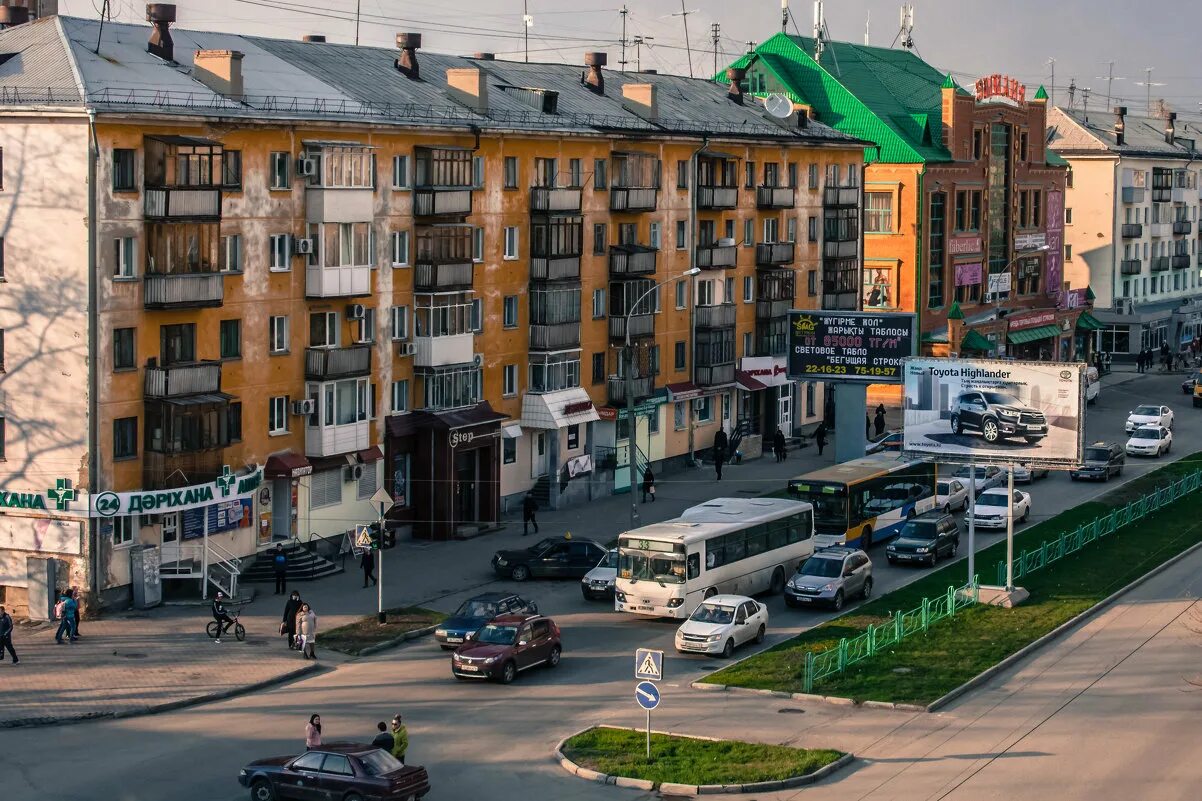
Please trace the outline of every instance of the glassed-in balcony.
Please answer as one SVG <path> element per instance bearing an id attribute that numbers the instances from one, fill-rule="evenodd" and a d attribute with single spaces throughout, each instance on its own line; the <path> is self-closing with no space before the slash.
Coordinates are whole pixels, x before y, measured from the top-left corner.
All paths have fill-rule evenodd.
<path id="1" fill-rule="evenodd" d="M 760 243 L 756 245 L 756 264 L 760 267 L 771 267 L 790 264 L 794 261 L 795 246 L 794 242 L 774 242 L 770 243 Z"/>
<path id="2" fill-rule="evenodd" d="M 758 186 L 757 191 L 757 208 L 762 210 L 791 209 L 795 207 L 795 190 L 791 187 Z"/>
<path id="3" fill-rule="evenodd" d="M 736 208 L 738 204 L 738 188 L 734 186 L 698 186 L 696 192 L 696 201 L 698 210 L 727 210 Z"/>
<path id="4" fill-rule="evenodd" d="M 582 190 L 577 187 L 551 187 L 539 186 L 531 188 L 531 199 L 530 210 L 535 213 L 580 213 L 582 204 Z"/>
<path id="5" fill-rule="evenodd" d="M 703 269 L 715 269 L 734 268 L 737 263 L 737 247 L 732 244 L 713 244 L 709 245 L 699 245 L 696 249 L 696 267 Z"/>
<path id="6" fill-rule="evenodd" d="M 471 290 L 474 274 L 473 253 L 473 228 L 466 225 L 436 225 L 419 227 L 416 232 L 414 290 L 421 292 L 454 291 Z"/>
<path id="7" fill-rule="evenodd" d="M 305 348 L 305 379 L 319 381 L 369 375 L 371 371 L 371 345 L 364 344 L 346 347 L 326 348 Z"/>
<path id="8" fill-rule="evenodd" d="M 637 244 L 628 245 L 612 245 L 609 250 L 609 266 L 611 277 L 619 278 L 623 277 L 651 275 L 656 272 L 658 250 L 649 246 Z"/>

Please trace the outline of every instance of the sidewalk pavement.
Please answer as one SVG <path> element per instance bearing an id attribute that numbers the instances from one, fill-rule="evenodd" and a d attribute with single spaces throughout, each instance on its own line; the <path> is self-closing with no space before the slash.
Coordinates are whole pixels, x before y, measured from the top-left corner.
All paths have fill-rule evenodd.
<path id="1" fill-rule="evenodd" d="M 288 648 L 278 633 L 285 596 L 273 596 L 271 584 L 255 584 L 256 598 L 240 610 L 248 638 L 240 644 L 230 635 L 217 645 L 203 631 L 210 618 L 208 607 L 162 607 L 147 611 L 115 613 L 81 623 L 82 637 L 73 644 L 56 645 L 53 638 L 57 625 L 18 625 L 14 639 L 21 663 L 0 665 L 0 686 L 4 690 L 0 707 L 0 727 L 33 723 L 53 723 L 88 717 L 142 714 L 170 705 L 203 702 L 279 681 L 318 667 Z M 419 605 L 453 612 L 459 593 L 482 590 L 497 580 L 489 564 L 493 551 L 532 544 L 534 533 L 523 539 L 519 517 L 504 521 L 502 530 L 467 541 L 439 542 L 403 541 L 383 553 L 384 607 Z M 790 452 L 787 461 L 777 464 L 771 456 L 725 467 L 722 482 L 717 482 L 712 465 L 667 473 L 657 478 L 656 501 L 638 505 L 641 525 L 676 517 L 687 507 L 720 496 L 749 497 L 782 487 L 786 479 L 833 463 L 833 446 L 820 458 L 814 445 Z M 354 559 L 348 558 L 345 572 L 317 581 L 292 583 L 319 616 L 318 651 L 320 665 L 338 664 L 347 658 L 321 649 L 321 633 L 376 612 L 376 591 L 364 588 Z M 571 534 L 607 543 L 628 526 L 631 496 L 625 493 L 596 500 L 586 505 L 539 513 L 539 535 Z"/>

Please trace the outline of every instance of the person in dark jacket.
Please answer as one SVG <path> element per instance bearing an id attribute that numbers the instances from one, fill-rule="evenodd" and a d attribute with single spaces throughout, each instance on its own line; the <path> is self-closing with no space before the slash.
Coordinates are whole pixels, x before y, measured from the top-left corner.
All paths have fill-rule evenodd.
<path id="1" fill-rule="evenodd" d="M 886 410 L 882 403 L 875 409 L 874 420 L 874 424 L 876 435 L 879 439 L 884 434 L 886 422 Z"/>
<path id="2" fill-rule="evenodd" d="M 649 494 L 652 502 L 656 500 L 655 491 L 655 478 L 649 464 L 644 471 L 642 482 L 642 502 L 646 503 Z"/>
<path id="3" fill-rule="evenodd" d="M 391 753 L 394 745 L 394 739 L 391 733 L 389 733 L 387 724 L 381 721 L 377 725 L 378 733 L 371 743 L 372 746 L 386 751 Z"/>
<path id="4" fill-rule="evenodd" d="M 786 457 L 786 439 L 782 429 L 779 426 L 773 436 L 773 450 L 777 462 L 783 461 Z"/>
<path id="5" fill-rule="evenodd" d="M 821 421 L 815 431 L 814 436 L 818 451 L 820 457 L 827 442 L 827 427 L 825 421 Z"/>
<path id="6" fill-rule="evenodd" d="M 4 662 L 4 653 L 6 649 L 11 656 L 14 665 L 19 662 L 18 656 L 13 647 L 12 638 L 14 626 L 12 617 L 7 612 L 4 606 L 0 604 L 0 662 Z"/>
<path id="7" fill-rule="evenodd" d="M 300 610 L 302 603 L 299 592 L 294 590 L 291 594 L 284 608 L 281 629 L 281 633 L 287 635 L 287 640 L 289 648 L 295 648 L 297 630 L 296 629 L 296 621 L 297 615 Z"/>
<path id="8" fill-rule="evenodd" d="M 374 585 L 379 582 L 375 575 L 375 560 L 374 551 L 370 548 L 366 548 L 363 553 L 360 565 L 363 571 L 364 577 L 363 588 L 368 587 L 369 580 Z"/>
<path id="9" fill-rule="evenodd" d="M 222 634 L 230 628 L 235 622 L 233 618 L 229 616 L 225 606 L 225 597 L 223 592 L 218 591 L 215 596 L 211 606 L 212 615 L 218 625 L 217 634 L 215 638 L 215 643 L 220 643 Z"/>
<path id="10" fill-rule="evenodd" d="M 722 477 L 722 467 L 727 455 L 728 439 L 726 432 L 720 427 L 714 437 L 713 444 L 713 458 L 715 466 L 717 480 L 720 481 Z"/>
<path id="11" fill-rule="evenodd" d="M 539 529 L 536 517 L 536 513 L 538 509 L 538 505 L 532 493 L 528 493 L 523 500 L 522 504 L 523 522 L 523 537 L 529 533 L 529 526 L 533 525 L 535 534 L 539 533 Z"/>
<path id="12" fill-rule="evenodd" d="M 286 576 L 288 557 L 281 544 L 277 544 L 272 556 L 272 562 L 275 581 L 275 590 L 274 594 L 284 594 L 286 591 Z"/>

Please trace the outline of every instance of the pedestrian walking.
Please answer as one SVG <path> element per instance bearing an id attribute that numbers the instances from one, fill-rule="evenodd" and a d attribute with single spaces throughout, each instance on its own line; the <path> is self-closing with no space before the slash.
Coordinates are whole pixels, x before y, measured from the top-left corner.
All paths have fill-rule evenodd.
<path id="1" fill-rule="evenodd" d="M 539 530 L 538 524 L 536 518 L 536 513 L 538 509 L 538 505 L 532 493 L 528 493 L 523 500 L 522 504 L 523 522 L 523 537 L 529 534 L 529 526 L 533 525 L 535 534 L 538 534 Z"/>
<path id="2" fill-rule="evenodd" d="M 79 602 L 82 596 L 78 587 L 71 586 L 72 597 L 76 600 L 76 605 L 72 622 L 74 639 L 78 640 L 81 636 L 80 628 L 81 616 L 81 608 Z"/>
<path id="3" fill-rule="evenodd" d="M 364 573 L 363 584 L 364 588 L 368 587 L 369 580 L 374 585 L 378 583 L 375 573 L 375 559 L 374 552 L 370 547 L 365 549 L 361 557 L 360 565 Z"/>
<path id="4" fill-rule="evenodd" d="M 20 661 L 13 647 L 12 639 L 14 624 L 11 616 L 3 605 L 0 605 L 0 662 L 4 662 L 4 654 L 6 649 L 11 655 L 13 664 L 17 664 Z"/>
<path id="5" fill-rule="evenodd" d="M 217 633 L 215 639 L 215 643 L 220 644 L 222 635 L 235 621 L 228 614 L 224 604 L 224 592 L 218 591 L 215 596 L 211 608 L 212 615 L 218 625 Z"/>
<path id="6" fill-rule="evenodd" d="M 720 427 L 714 436 L 713 445 L 713 458 L 715 466 L 717 480 L 721 481 L 723 464 L 726 458 L 728 445 L 728 438 L 726 432 Z"/>
<path id="7" fill-rule="evenodd" d="M 305 749 L 308 751 L 321 746 L 322 742 L 322 727 L 320 715 L 312 714 L 305 728 Z"/>
<path id="8" fill-rule="evenodd" d="M 56 606 L 56 613 L 61 622 L 55 636 L 56 642 L 61 645 L 65 634 L 72 643 L 77 639 L 74 631 L 74 623 L 78 608 L 78 604 L 74 597 L 74 591 L 70 588 L 66 588 L 63 592 Z"/>
<path id="9" fill-rule="evenodd" d="M 383 750 L 390 753 L 394 745 L 394 739 L 388 730 L 388 726 L 385 722 L 381 721 L 377 725 L 378 732 L 371 743 L 372 746 Z"/>
<path id="10" fill-rule="evenodd" d="M 317 617 L 308 603 L 302 603 L 297 616 L 297 629 L 300 639 L 303 658 L 316 660 L 315 649 L 315 642 L 317 631 Z"/>
<path id="11" fill-rule="evenodd" d="M 865 419 L 866 425 L 866 429 L 865 438 L 870 440 L 871 436 L 871 421 L 867 413 Z"/>
<path id="12" fill-rule="evenodd" d="M 649 495 L 653 503 L 656 499 L 655 478 L 649 463 L 643 474 L 642 487 L 642 500 L 645 504 Z"/>
<path id="13" fill-rule="evenodd" d="M 886 420 L 886 410 L 883 404 L 879 404 L 875 411 L 874 419 L 874 423 L 877 439 L 883 436 L 885 430 Z"/>
<path id="14" fill-rule="evenodd" d="M 275 583 L 275 590 L 274 594 L 284 594 L 286 591 L 286 581 L 288 557 L 281 544 L 277 544 L 272 555 L 272 560 Z"/>
<path id="15" fill-rule="evenodd" d="M 816 428 L 814 436 L 818 451 L 820 457 L 827 442 L 827 427 L 825 421 L 821 421 Z"/>
<path id="16" fill-rule="evenodd" d="M 297 623 L 297 616 L 300 610 L 302 603 L 299 592 L 294 590 L 285 605 L 280 629 L 280 633 L 287 636 L 288 647 L 292 649 L 296 647 Z"/>
<path id="17" fill-rule="evenodd" d="M 407 730 L 402 721 L 402 716 L 398 713 L 392 720 L 391 730 L 393 742 L 391 753 L 396 758 L 404 765 L 405 760 L 405 755 L 409 744 Z"/>
<path id="18" fill-rule="evenodd" d="M 773 448 L 777 463 L 783 461 L 786 457 L 786 439 L 783 431 L 781 427 L 777 427 L 776 431 L 773 436 Z"/>

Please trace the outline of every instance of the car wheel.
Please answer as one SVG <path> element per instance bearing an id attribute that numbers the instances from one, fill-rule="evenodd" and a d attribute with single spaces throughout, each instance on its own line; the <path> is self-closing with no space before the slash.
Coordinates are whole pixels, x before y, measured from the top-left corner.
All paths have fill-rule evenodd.
<path id="1" fill-rule="evenodd" d="M 792 608 L 797 608 L 800 604 L 790 596 L 786 594 L 785 599 L 785 603 L 787 607 Z"/>
<path id="2" fill-rule="evenodd" d="M 530 572 L 528 567 L 524 565 L 515 565 L 511 571 L 511 579 L 520 582 L 528 580 L 530 576 Z"/>
<path id="3" fill-rule="evenodd" d="M 508 661 L 503 665 L 499 679 L 500 683 L 505 684 L 509 684 L 515 679 L 517 672 L 515 663 L 512 661 Z"/>
<path id="4" fill-rule="evenodd" d="M 592 601 L 593 597 L 588 590 L 582 589 L 582 595 L 585 601 Z"/>
<path id="5" fill-rule="evenodd" d="M 937 564 L 938 558 L 938 554 L 937 549 L 930 555 L 928 562 L 929 566 L 933 567 Z"/>
<path id="6" fill-rule="evenodd" d="M 1038 437 L 1026 437 L 1025 440 L 1030 445 L 1034 445 L 1040 442 L 1042 438 Z M 1032 483 L 1034 480 L 1033 476 L 1028 479 L 1028 483 Z"/>
<path id="7" fill-rule="evenodd" d="M 953 542 L 950 554 L 951 557 L 956 557 L 958 552 L 958 541 L 953 541 Z"/>
<path id="8" fill-rule="evenodd" d="M 274 801 L 276 795 L 270 783 L 264 779 L 259 779 L 254 782 L 251 787 L 251 795 L 252 801 Z"/>
<path id="9" fill-rule="evenodd" d="M 775 568 L 770 581 L 769 594 L 775 595 L 780 593 L 783 589 L 785 584 L 785 578 L 783 568 L 779 567 Z"/>
<path id="10" fill-rule="evenodd" d="M 710 598 L 717 594 L 716 589 L 712 587 L 705 589 L 704 596 L 705 600 Z"/>
<path id="11" fill-rule="evenodd" d="M 1103 482 L 1109 482 L 1109 481 L 1111 477 L 1111 473 L 1109 469 L 1104 473 Z"/>
<path id="12" fill-rule="evenodd" d="M 867 600 L 871 596 L 873 585 L 873 579 L 869 577 L 865 579 L 861 595 L 863 599 Z"/>
<path id="13" fill-rule="evenodd" d="M 561 646 L 557 645 L 552 648 L 546 663 L 547 667 L 552 668 L 556 667 L 559 663 L 562 655 Z"/>
<path id="14" fill-rule="evenodd" d="M 897 562 L 897 560 L 891 557 L 887 557 L 887 560 L 890 565 L 895 565 Z"/>
<path id="15" fill-rule="evenodd" d="M 734 643 L 733 638 L 728 638 L 724 646 L 721 656 L 724 659 L 729 659 L 733 655 L 734 649 Z"/>
<path id="16" fill-rule="evenodd" d="M 761 624 L 758 629 L 754 642 L 758 644 L 762 643 L 764 639 L 766 631 L 765 626 Z"/>
<path id="17" fill-rule="evenodd" d="M 1029 506 L 1024 511 L 1021 517 L 1019 522 L 1025 524 L 1029 517 Z"/>
<path id="18" fill-rule="evenodd" d="M 997 421 L 992 419 L 986 419 L 982 425 L 982 437 L 986 442 L 993 443 L 998 440 L 1000 434 Z"/>
<path id="19" fill-rule="evenodd" d="M 946 514 L 951 514 L 952 510 L 950 504 L 945 504 L 943 508 L 943 513 Z"/>
<path id="20" fill-rule="evenodd" d="M 843 590 L 838 590 L 833 600 L 833 610 L 838 611 L 842 609 L 844 603 L 844 599 Z"/>
<path id="21" fill-rule="evenodd" d="M 873 543 L 873 531 L 870 526 L 866 526 L 862 531 L 861 540 L 861 548 L 865 550 Z"/>
<path id="22" fill-rule="evenodd" d="M 950 421 L 953 432 L 957 435 L 963 434 L 964 428 L 958 415 L 953 415 Z"/>

